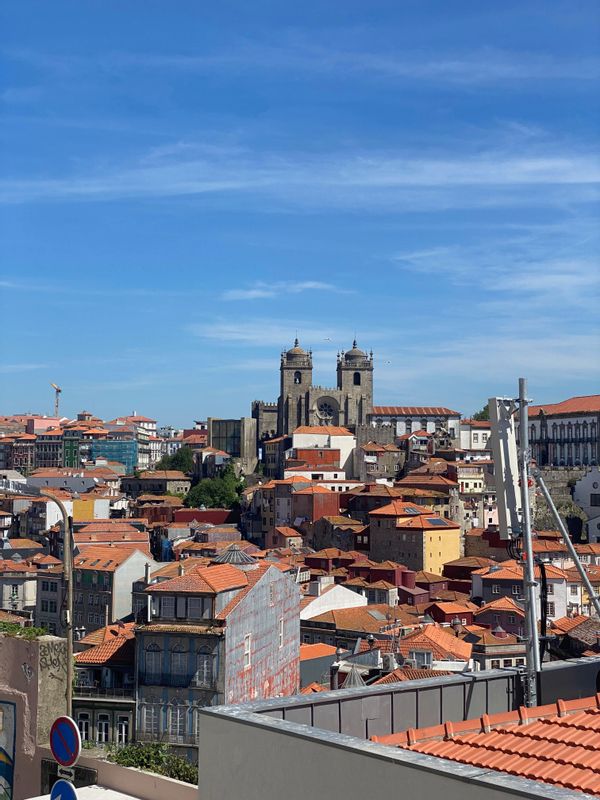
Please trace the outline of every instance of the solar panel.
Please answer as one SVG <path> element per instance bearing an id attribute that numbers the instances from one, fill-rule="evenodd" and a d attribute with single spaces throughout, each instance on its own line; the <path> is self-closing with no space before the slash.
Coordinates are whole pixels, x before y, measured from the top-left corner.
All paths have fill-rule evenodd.
<path id="1" fill-rule="evenodd" d="M 437 518 L 429 518 L 428 517 L 427 522 L 433 525 L 440 526 L 446 526 L 446 524 L 445 520 Z"/>
<path id="2" fill-rule="evenodd" d="M 372 610 L 368 613 L 375 619 L 381 621 L 385 621 L 386 619 L 385 615 L 383 615 L 380 611 L 376 610 Z"/>

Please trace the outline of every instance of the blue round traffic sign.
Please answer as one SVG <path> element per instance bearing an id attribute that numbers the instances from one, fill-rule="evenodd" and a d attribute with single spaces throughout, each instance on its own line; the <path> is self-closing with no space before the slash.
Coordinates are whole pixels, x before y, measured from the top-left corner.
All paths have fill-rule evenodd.
<path id="1" fill-rule="evenodd" d="M 50 735 L 50 746 L 53 756 L 60 765 L 67 767 L 73 766 L 79 758 L 81 750 L 81 737 L 77 724 L 71 717 L 65 716 L 61 716 L 55 720 L 51 728 Z"/>
<path id="2" fill-rule="evenodd" d="M 53 786 L 50 795 L 50 800 L 78 800 L 78 796 L 75 787 L 69 782 L 60 778 Z"/>

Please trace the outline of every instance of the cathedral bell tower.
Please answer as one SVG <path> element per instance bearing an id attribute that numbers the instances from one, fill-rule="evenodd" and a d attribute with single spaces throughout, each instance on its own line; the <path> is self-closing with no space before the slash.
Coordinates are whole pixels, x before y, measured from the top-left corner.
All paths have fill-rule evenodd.
<path id="1" fill-rule="evenodd" d="M 306 351 L 299 346 L 299 342 L 296 337 L 293 348 L 282 352 L 280 370 L 280 394 L 278 404 L 278 435 L 284 435 L 290 433 L 297 427 L 308 423 L 308 411 L 309 395 L 312 382 L 312 351 Z"/>
<path id="2" fill-rule="evenodd" d="M 347 426 L 366 424 L 368 413 L 372 411 L 373 388 L 373 355 L 372 350 L 368 355 L 358 347 L 355 339 L 351 349 L 338 355 L 337 366 L 337 385 L 344 402 L 343 417 Z"/>

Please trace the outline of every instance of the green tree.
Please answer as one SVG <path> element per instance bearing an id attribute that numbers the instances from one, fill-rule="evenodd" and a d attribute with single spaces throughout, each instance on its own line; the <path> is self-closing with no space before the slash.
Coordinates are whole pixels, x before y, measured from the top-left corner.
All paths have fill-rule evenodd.
<path id="1" fill-rule="evenodd" d="M 473 419 L 479 421 L 487 421 L 490 419 L 489 414 L 489 404 L 486 404 L 481 410 L 473 414 Z"/>
<path id="2" fill-rule="evenodd" d="M 163 456 L 154 468 L 160 470 L 178 470 L 184 473 L 191 473 L 194 468 L 194 457 L 192 449 L 188 446 L 183 445 L 171 456 Z"/>
<path id="3" fill-rule="evenodd" d="M 109 746 L 107 753 L 108 760 L 126 767 L 133 767 L 189 783 L 198 784 L 198 768 L 180 756 L 173 754 L 167 744 L 159 742 L 151 742 L 149 743 L 133 743 L 121 747 Z"/>
<path id="4" fill-rule="evenodd" d="M 184 502 L 187 507 L 198 507 L 203 505 L 208 508 L 233 508 L 239 506 L 239 500 L 244 484 L 236 475 L 233 466 L 228 464 L 224 469 L 221 475 L 210 479 L 204 479 L 191 488 Z"/>

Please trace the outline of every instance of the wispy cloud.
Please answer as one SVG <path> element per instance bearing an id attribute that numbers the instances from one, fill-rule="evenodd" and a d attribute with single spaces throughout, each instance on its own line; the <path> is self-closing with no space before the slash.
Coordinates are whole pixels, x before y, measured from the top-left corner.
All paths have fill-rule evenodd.
<path id="1" fill-rule="evenodd" d="M 12 364 L 0 364 L 0 373 L 5 374 L 24 372 L 47 368 L 47 365 L 42 363 L 14 363 Z"/>
<path id="2" fill-rule="evenodd" d="M 228 301 L 236 301 L 277 298 L 283 295 L 288 295 L 314 291 L 343 294 L 350 294 L 352 290 L 329 283 L 318 281 L 286 281 L 269 283 L 259 282 L 248 288 L 232 289 L 224 292 L 221 299 Z"/>
<path id="3" fill-rule="evenodd" d="M 273 201 L 264 205 L 266 211 L 281 210 L 283 203 L 317 209 L 327 208 L 372 207 L 379 209 L 465 207 L 492 205 L 515 205 L 536 202 L 542 205 L 592 201 L 598 197 L 597 186 L 600 181 L 600 160 L 593 152 L 557 151 L 546 148 L 517 156 L 510 152 L 490 152 L 475 155 L 467 154 L 453 158 L 425 158 L 412 154 L 355 151 L 344 154 L 331 152 L 318 155 L 253 152 L 249 154 L 188 158 L 185 152 L 174 154 L 172 159 L 153 164 L 143 155 L 133 163 L 64 178 L 5 180 L 0 183 L 0 202 L 11 203 L 58 200 L 104 201 L 122 198 L 154 198 L 201 195 L 234 196 L 248 201 L 258 197 Z"/>
<path id="4" fill-rule="evenodd" d="M 105 52 L 100 55 L 87 56 L 64 54 L 50 54 L 24 49 L 3 51 L 6 57 L 23 62 L 46 72 L 50 70 L 60 75 L 79 74 L 96 69 L 100 61 L 104 72 L 117 72 L 147 70 L 175 71 L 199 74 L 272 70 L 298 72 L 320 77 L 337 76 L 354 79 L 358 76 L 396 82 L 415 81 L 472 86 L 525 81 L 590 81 L 600 78 L 600 58 L 557 57 L 555 53 L 536 53 L 487 47 L 476 50 L 449 50 L 445 52 L 403 49 L 399 52 L 382 49 L 376 51 L 341 46 L 331 42 L 321 44 L 296 33 L 290 32 L 275 43 L 250 41 L 239 37 L 215 51 L 198 54 L 175 52 Z"/>
<path id="5" fill-rule="evenodd" d="M 291 316 L 286 320 L 267 317 L 263 318 L 251 318 L 243 321 L 232 319 L 216 318 L 189 325 L 185 330 L 196 336 L 226 345 L 237 344 L 252 347 L 263 347 L 273 351 L 276 347 L 289 348 L 295 336 L 298 336 L 303 347 L 318 347 L 320 351 L 326 348 L 348 348 L 356 334 L 355 328 L 348 325 L 324 325 L 310 321 L 304 312 L 299 312 L 297 317 Z M 361 341 L 367 343 L 385 338 L 388 332 L 381 329 L 363 329 L 359 331 Z"/>

